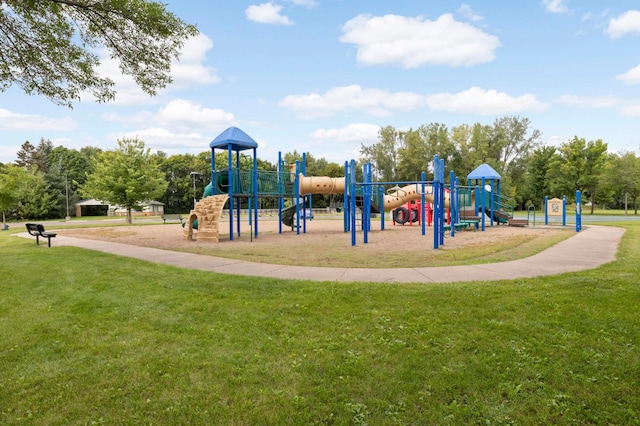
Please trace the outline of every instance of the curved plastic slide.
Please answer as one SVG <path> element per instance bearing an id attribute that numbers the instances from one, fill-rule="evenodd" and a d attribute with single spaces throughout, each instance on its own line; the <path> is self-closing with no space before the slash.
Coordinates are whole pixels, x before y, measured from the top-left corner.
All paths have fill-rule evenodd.
<path id="1" fill-rule="evenodd" d="M 293 228 L 294 224 L 294 218 L 296 211 L 296 205 L 294 205 L 284 209 L 281 211 L 282 215 L 282 223 L 289 227 Z"/>
<path id="2" fill-rule="evenodd" d="M 392 210 L 405 204 L 410 201 L 420 199 L 422 195 L 422 184 L 413 184 L 402 187 L 396 187 L 391 193 L 384 195 L 384 210 Z M 434 201 L 433 194 L 433 187 L 430 185 L 424 185 L 425 196 L 425 200 L 431 203 Z M 445 193 L 445 207 L 449 207 L 449 194 L 447 190 Z"/>

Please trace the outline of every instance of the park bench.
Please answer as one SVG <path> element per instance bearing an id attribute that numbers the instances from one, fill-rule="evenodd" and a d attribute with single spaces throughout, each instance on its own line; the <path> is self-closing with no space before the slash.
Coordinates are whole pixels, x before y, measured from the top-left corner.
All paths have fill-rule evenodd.
<path id="1" fill-rule="evenodd" d="M 460 231 L 465 229 L 469 227 L 469 225 L 468 223 L 460 222 L 461 223 L 456 223 L 453 225 L 455 230 L 456 231 Z M 451 229 L 451 225 L 449 224 L 445 224 L 444 226 L 444 230 L 446 231 L 450 231 Z"/>
<path id="2" fill-rule="evenodd" d="M 474 231 L 478 229 L 480 220 L 479 218 L 475 219 L 477 218 L 472 219 L 470 218 L 468 219 L 462 219 L 458 222 L 462 223 L 467 224 L 467 226 L 471 227 L 475 230 Z"/>
<path id="3" fill-rule="evenodd" d="M 26 223 L 26 227 L 29 234 L 36 237 L 37 246 L 39 243 L 39 237 L 47 238 L 48 242 L 48 247 L 51 247 L 51 238 L 56 237 L 57 233 L 47 232 L 42 224 L 30 223 Z"/>
<path id="4" fill-rule="evenodd" d="M 173 220 L 180 221 L 181 225 L 184 219 L 181 214 L 164 214 L 162 215 L 163 223 L 167 224 L 166 223 L 166 221 L 169 220 Z"/>

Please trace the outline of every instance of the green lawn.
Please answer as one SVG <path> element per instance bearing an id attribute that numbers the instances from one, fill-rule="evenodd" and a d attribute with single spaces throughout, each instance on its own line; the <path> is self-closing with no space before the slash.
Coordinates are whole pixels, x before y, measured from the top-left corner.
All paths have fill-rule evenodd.
<path id="1" fill-rule="evenodd" d="M 310 282 L 227 276 L 179 269 L 68 247 L 37 247 L 33 240 L 11 237 L 7 231 L 0 234 L 0 424 L 67 425 L 71 424 L 374 425 L 477 424 L 640 424 L 640 290 L 637 270 L 640 263 L 640 223 L 623 223 L 626 231 L 617 261 L 593 271 L 543 278 L 508 281 L 430 285 Z"/>

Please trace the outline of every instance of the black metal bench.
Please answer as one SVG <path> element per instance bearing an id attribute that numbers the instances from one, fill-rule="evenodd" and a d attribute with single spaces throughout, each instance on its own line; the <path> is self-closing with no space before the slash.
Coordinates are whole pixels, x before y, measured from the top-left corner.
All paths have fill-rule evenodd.
<path id="1" fill-rule="evenodd" d="M 182 223 L 184 219 L 181 214 L 164 214 L 162 215 L 163 223 L 167 224 L 166 223 L 166 221 L 169 220 L 178 220 L 182 225 Z"/>
<path id="2" fill-rule="evenodd" d="M 37 246 L 39 243 L 39 237 L 47 238 L 48 242 L 48 247 L 51 247 L 51 238 L 56 237 L 57 233 L 47 232 L 42 224 L 30 223 L 26 223 L 26 227 L 29 234 L 36 237 Z"/>

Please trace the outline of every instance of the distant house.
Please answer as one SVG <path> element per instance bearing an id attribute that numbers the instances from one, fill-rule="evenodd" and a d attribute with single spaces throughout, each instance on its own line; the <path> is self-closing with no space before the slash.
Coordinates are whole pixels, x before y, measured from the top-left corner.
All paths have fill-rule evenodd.
<path id="1" fill-rule="evenodd" d="M 91 215 L 126 216 L 127 212 L 126 209 L 119 206 L 112 206 L 108 203 L 100 200 L 92 199 L 88 199 L 79 202 L 75 204 L 77 217 L 81 217 L 83 213 Z M 131 212 L 133 216 L 156 216 L 164 214 L 164 203 L 156 201 L 148 201 L 143 204 L 143 209 L 139 211 L 135 210 Z"/>

